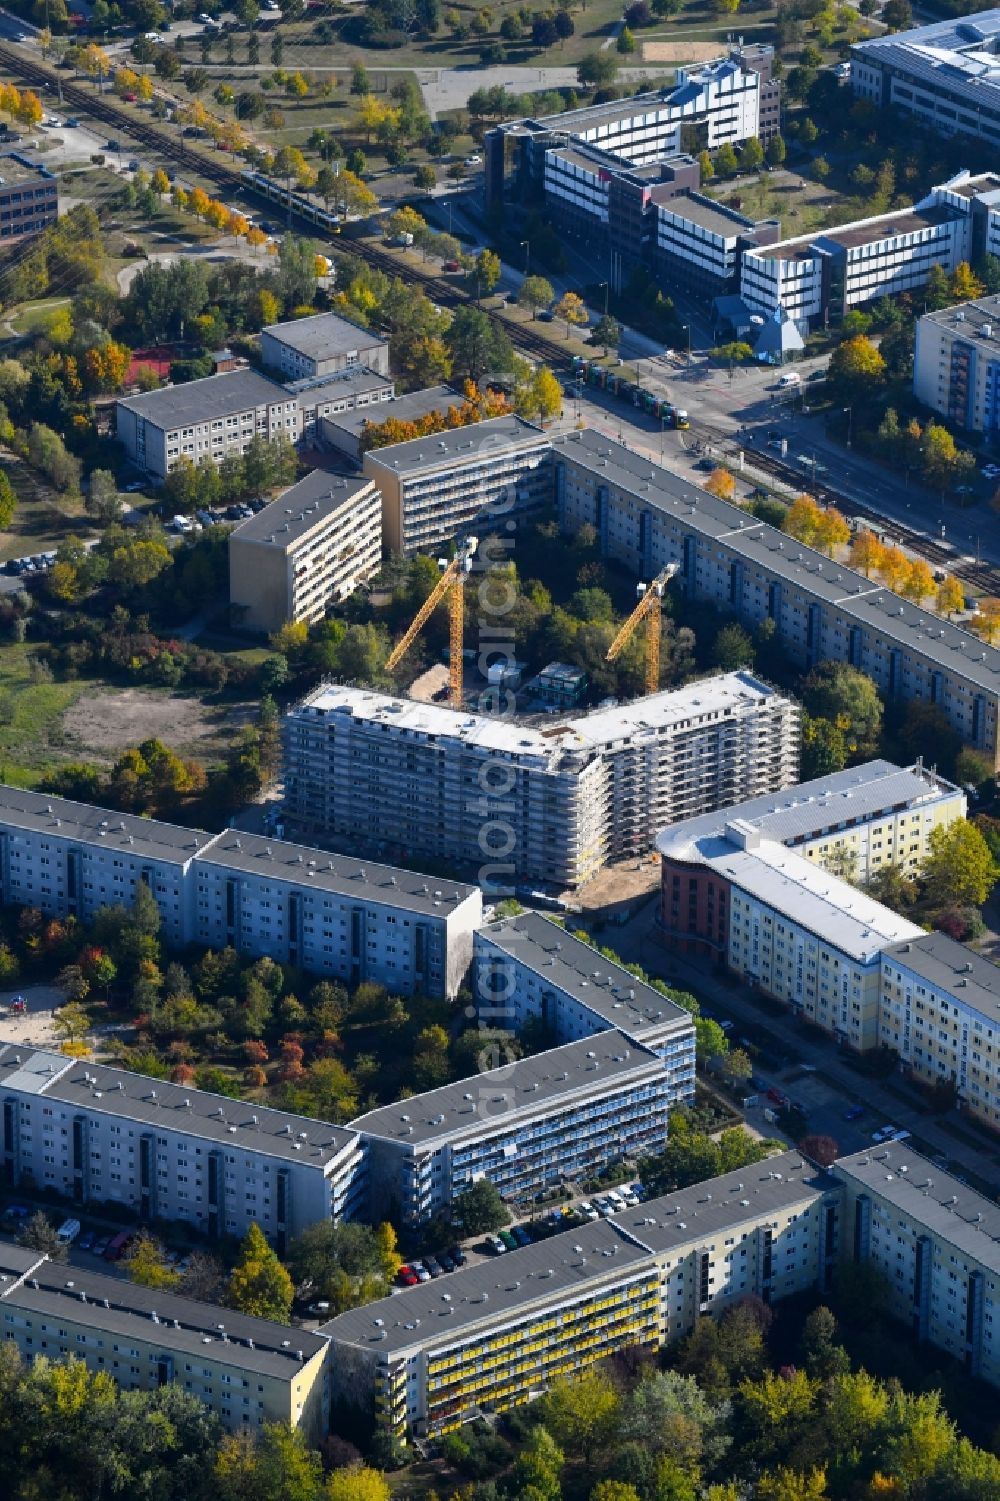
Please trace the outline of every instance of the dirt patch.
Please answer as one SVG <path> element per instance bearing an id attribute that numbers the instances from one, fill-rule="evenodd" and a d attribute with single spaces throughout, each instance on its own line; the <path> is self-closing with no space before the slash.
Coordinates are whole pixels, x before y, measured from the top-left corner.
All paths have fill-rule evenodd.
<path id="1" fill-rule="evenodd" d="M 630 904 L 639 905 L 658 888 L 660 880 L 660 861 L 658 855 L 652 852 L 639 859 L 632 859 L 605 867 L 587 883 L 575 892 L 566 893 L 566 899 L 577 904 L 588 914 L 603 910 L 613 918 L 625 920 L 624 915 Z"/>
<path id="2" fill-rule="evenodd" d="M 709 61 L 719 56 L 721 47 L 718 42 L 706 41 L 651 41 L 642 43 L 642 54 L 644 62 L 670 62 L 685 63 Z"/>
<path id="3" fill-rule="evenodd" d="M 408 691 L 408 697 L 413 700 L 423 702 L 433 702 L 442 690 L 447 690 L 449 683 L 449 670 L 447 665 L 435 664 L 418 677 L 411 685 Z"/>
<path id="4" fill-rule="evenodd" d="M 158 738 L 176 752 L 208 760 L 222 754 L 234 731 L 249 719 L 248 705 L 228 705 L 221 707 L 206 705 L 194 695 L 161 693 L 135 688 L 87 693 L 63 714 L 62 727 L 68 739 L 95 759 L 110 762 L 122 751 L 149 738 Z"/>

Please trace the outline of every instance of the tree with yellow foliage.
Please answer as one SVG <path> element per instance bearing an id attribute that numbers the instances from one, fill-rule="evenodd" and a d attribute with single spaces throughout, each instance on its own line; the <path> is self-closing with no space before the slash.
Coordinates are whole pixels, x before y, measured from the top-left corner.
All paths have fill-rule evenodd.
<path id="1" fill-rule="evenodd" d="M 814 499 L 803 493 L 797 497 L 789 507 L 782 524 L 782 528 L 785 533 L 810 546 L 815 542 L 821 518 L 821 511 Z"/>
<path id="2" fill-rule="evenodd" d="M 189 208 L 190 204 L 190 193 L 181 185 L 175 183 L 171 190 L 171 200 L 174 206 L 183 212 Z"/>
<path id="3" fill-rule="evenodd" d="M 88 77 L 102 79 L 110 75 L 111 71 L 111 66 L 108 54 L 92 42 L 78 52 L 77 65 Z"/>
<path id="4" fill-rule="evenodd" d="M 898 592 L 910 569 L 910 562 L 902 550 L 895 546 L 891 546 L 884 549 L 878 570 L 882 580 L 888 588 Z"/>
<path id="5" fill-rule="evenodd" d="M 936 592 L 933 572 L 927 563 L 922 559 L 917 559 L 911 562 L 905 578 L 901 582 L 900 592 L 906 597 L 918 602 Z"/>
<path id="6" fill-rule="evenodd" d="M 90 389 L 100 391 L 119 390 L 123 387 L 131 360 L 131 351 L 123 344 L 110 341 L 102 347 L 94 347 L 85 351 L 83 357 L 83 372 L 86 383 Z"/>
<path id="7" fill-rule="evenodd" d="M 136 92 L 139 102 L 144 103 L 152 102 L 154 91 L 151 79 L 146 76 L 140 76 L 136 88 Z"/>
<path id="8" fill-rule="evenodd" d="M 309 92 L 309 84 L 300 72 L 296 71 L 288 80 L 286 86 L 286 91 L 290 97 L 301 99 L 305 97 Z"/>
<path id="9" fill-rule="evenodd" d="M 245 236 L 247 243 L 254 252 L 258 251 L 267 241 L 268 237 L 265 232 L 255 226 L 249 228 Z"/>
<path id="10" fill-rule="evenodd" d="M 217 200 L 211 200 L 206 211 L 205 220 L 210 227 L 220 231 L 226 228 L 231 213 L 224 204 Z"/>
<path id="11" fill-rule="evenodd" d="M 729 501 L 733 499 L 736 493 L 736 483 L 732 474 L 727 470 L 721 467 L 716 467 L 709 476 L 704 485 L 705 491 L 721 499 Z"/>
<path id="12" fill-rule="evenodd" d="M 359 102 L 357 116 L 357 124 L 366 131 L 366 141 L 370 144 L 373 133 L 386 121 L 389 112 L 387 107 L 372 94 L 365 94 Z"/>
<path id="13" fill-rule="evenodd" d="M 589 323 L 589 313 L 583 300 L 579 295 L 571 291 L 566 291 L 553 308 L 554 314 L 565 321 L 567 325 L 566 336 L 568 340 L 572 326 L 583 325 Z"/>
<path id="14" fill-rule="evenodd" d="M 170 190 L 170 182 L 168 177 L 162 168 L 158 168 L 152 175 L 150 186 L 155 193 L 161 196 L 167 194 Z"/>
<path id="15" fill-rule="evenodd" d="M 126 95 L 136 93 L 139 82 L 140 75 L 131 68 L 124 67 L 117 69 L 114 74 L 113 83 L 114 92 L 123 100 Z"/>
<path id="16" fill-rule="evenodd" d="M 980 601 L 978 611 L 971 623 L 973 628 L 991 645 L 1000 633 L 1000 599 L 989 597 Z"/>
<path id="17" fill-rule="evenodd" d="M 953 576 L 947 575 L 938 585 L 936 593 L 936 608 L 939 613 L 950 617 L 964 607 L 964 589 L 960 581 Z"/>
<path id="18" fill-rule="evenodd" d="M 856 532 L 852 541 L 849 556 L 849 562 L 852 567 L 863 573 L 867 579 L 873 571 L 879 571 L 884 550 L 882 543 L 867 527 L 862 527 Z"/>
<path id="19" fill-rule="evenodd" d="M 249 229 L 248 221 L 242 214 L 231 210 L 227 215 L 225 226 L 226 233 L 237 240 L 247 236 Z"/>
<path id="20" fill-rule="evenodd" d="M 194 187 L 189 194 L 189 204 L 190 210 L 198 219 L 204 219 L 207 214 L 211 201 L 209 196 L 201 187 Z"/>
<path id="21" fill-rule="evenodd" d="M 850 537 L 850 528 L 842 513 L 835 507 L 829 506 L 820 510 L 815 531 L 814 545 L 832 559 L 837 548 L 846 544 Z"/>
<path id="22" fill-rule="evenodd" d="M 30 90 L 25 90 L 21 95 L 17 117 L 20 122 L 29 126 L 39 125 L 43 117 L 43 110 L 41 102 L 37 94 Z"/>

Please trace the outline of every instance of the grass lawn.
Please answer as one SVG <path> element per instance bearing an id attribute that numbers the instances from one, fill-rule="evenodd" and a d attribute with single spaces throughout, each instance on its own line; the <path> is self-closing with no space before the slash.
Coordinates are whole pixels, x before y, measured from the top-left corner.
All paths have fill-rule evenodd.
<path id="1" fill-rule="evenodd" d="M 11 558 L 54 549 L 70 535 L 87 535 L 92 530 L 81 500 L 67 498 L 52 490 L 18 458 L 5 453 L 0 459 L 0 463 L 10 479 L 18 498 L 17 508 L 10 530 L 0 533 L 0 564 Z M 39 305 L 31 304 L 24 312 L 30 313 Z"/>
<path id="2" fill-rule="evenodd" d="M 33 786 L 56 763 L 67 758 L 59 752 L 64 740 L 61 728 L 62 714 L 90 688 L 86 682 L 37 681 L 31 665 L 32 647 L 26 644 L 4 643 L 0 649 L 0 779 L 16 785 Z"/>
<path id="3" fill-rule="evenodd" d="M 728 182 L 711 181 L 705 189 L 710 195 L 754 219 L 775 218 L 781 220 L 783 236 L 789 237 L 810 232 L 831 222 L 831 212 L 842 204 L 845 197 L 827 182 L 822 183 L 803 176 L 797 170 L 783 170 Z"/>
<path id="4" fill-rule="evenodd" d="M 30 303 L 21 308 L 11 321 L 11 326 L 18 335 L 33 335 L 45 331 L 52 313 L 60 307 L 68 306 L 70 298 L 51 298 Z"/>

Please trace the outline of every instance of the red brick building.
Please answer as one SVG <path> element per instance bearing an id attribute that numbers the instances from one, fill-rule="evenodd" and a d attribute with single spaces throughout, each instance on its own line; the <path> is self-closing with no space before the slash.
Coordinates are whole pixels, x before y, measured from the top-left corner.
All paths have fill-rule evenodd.
<path id="1" fill-rule="evenodd" d="M 669 947 L 681 953 L 714 957 L 720 964 L 725 962 L 728 949 L 730 894 L 730 884 L 697 859 L 688 864 L 681 860 L 663 859 L 661 869 L 661 922 L 664 936 Z"/>

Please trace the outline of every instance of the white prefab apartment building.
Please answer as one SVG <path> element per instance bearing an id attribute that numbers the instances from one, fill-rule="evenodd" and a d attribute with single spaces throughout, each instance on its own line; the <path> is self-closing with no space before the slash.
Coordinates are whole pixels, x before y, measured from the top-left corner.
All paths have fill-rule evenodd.
<path id="1" fill-rule="evenodd" d="M 705 944 L 717 940 L 728 969 L 858 1051 L 873 1047 L 878 1040 L 882 950 L 893 944 L 919 937 L 923 930 L 796 852 L 761 836 L 756 826 L 735 821 L 726 825 L 723 833 L 691 838 L 683 829 L 665 831 L 657 841 L 662 860 L 663 922 L 666 938 L 685 947 L 692 945 L 693 921 L 676 931 L 671 917 L 676 906 L 674 884 L 688 889 L 691 915 L 698 914 L 697 934 Z"/>
<path id="2" fill-rule="evenodd" d="M 807 669 L 824 660 L 847 661 L 874 679 L 884 701 L 917 699 L 937 705 L 962 738 L 998 765 L 997 721 L 1000 704 L 1000 652 L 967 631 L 801 543 L 589 428 L 553 440 L 555 496 L 562 530 L 573 534 L 586 524 L 595 527 L 603 554 L 631 568 L 637 577 L 649 580 L 670 563 L 679 565 L 673 586 L 731 613 L 751 628 L 771 619 L 790 656 Z"/>
<path id="3" fill-rule="evenodd" d="M 931 832 L 967 815 L 967 799 L 963 790 L 920 762 L 906 769 L 884 760 L 874 760 L 673 825 L 668 833 L 671 841 L 724 835 L 726 824 L 737 822 L 755 828 L 763 838 L 782 844 L 824 868 L 832 868 L 861 886 L 885 866 L 894 865 L 911 875 L 921 868 L 929 852 Z"/>
<path id="4" fill-rule="evenodd" d="M 314 1446 L 328 1430 L 330 1398 L 329 1343 L 321 1334 L 286 1326 L 84 1268 L 52 1262 L 32 1251 L 4 1243 L 0 1248 L 0 1338 L 15 1345 L 27 1365 L 40 1355 L 54 1361 L 80 1359 L 92 1373 L 110 1375 L 123 1390 L 153 1390 L 171 1383 L 196 1397 L 232 1433 L 255 1433 L 267 1422 L 299 1429 Z"/>
<path id="5" fill-rule="evenodd" d="M 932 267 L 939 266 L 949 275 L 961 262 L 979 259 L 986 252 L 996 253 L 1000 243 L 1000 178 L 990 172 L 974 178 L 967 171 L 935 188 L 913 207 L 835 227 L 825 232 L 747 249 L 741 262 L 740 295 L 749 306 L 766 314 L 780 307 L 798 324 L 821 325 L 840 322 L 846 312 L 888 295 L 917 290 L 925 285 Z"/>
<path id="6" fill-rule="evenodd" d="M 882 956 L 879 1043 L 898 1052 L 903 1067 L 923 1084 L 954 1084 L 960 1108 L 996 1130 L 1000 1128 L 1000 970 L 977 952 L 937 931 L 886 948 Z"/>
<path id="7" fill-rule="evenodd" d="M 389 347 L 387 341 L 371 331 L 333 313 L 326 312 L 265 327 L 261 332 L 261 357 L 265 366 L 278 372 L 288 382 L 335 376 L 363 369 L 384 376 L 389 375 Z"/>
<path id="8" fill-rule="evenodd" d="M 468 790 L 486 786 L 491 762 L 504 769 L 503 817 L 509 833 L 497 855 L 516 876 L 566 887 L 579 885 L 609 860 L 648 848 L 662 824 L 786 785 L 798 776 L 799 707 L 747 673 L 737 671 L 643 698 L 632 703 L 539 727 L 336 685 L 319 688 L 285 717 L 285 810 L 297 830 L 373 851 L 480 866 L 494 855 L 482 832 L 491 815 Z"/>
<path id="9" fill-rule="evenodd" d="M 474 982 L 480 1025 L 519 1032 L 530 1022 L 540 1022 L 559 1044 L 582 1041 L 610 1031 L 621 1032 L 635 1044 L 658 1054 L 668 1077 L 671 1104 L 690 1102 L 695 1092 L 695 1034 L 691 1015 L 662 993 L 535 911 L 484 926 L 476 932 Z"/>
<path id="10" fill-rule="evenodd" d="M 0 1095 L 4 1176 L 7 1184 L 54 1191 L 78 1205 L 116 1204 L 130 1208 L 143 1220 L 183 1220 L 210 1236 L 244 1236 L 254 1222 L 280 1251 L 310 1223 L 352 1216 L 365 1201 L 364 1158 L 358 1134 L 348 1129 L 28 1046 L 0 1044 Z"/>
<path id="11" fill-rule="evenodd" d="M 686 1336 L 702 1316 L 718 1314 L 748 1295 L 774 1302 L 814 1287 L 825 1288 L 839 1253 L 840 1187 L 805 1163 L 798 1153 L 788 1152 L 516 1251 L 460 1269 L 447 1279 L 447 1303 L 443 1305 L 441 1283 L 421 1285 L 336 1317 L 320 1331 L 331 1339 L 334 1413 L 360 1408 L 373 1414 L 378 1430 L 400 1437 L 444 1432 L 487 1410 L 502 1410 L 531 1399 L 554 1378 L 580 1373 L 595 1362 L 625 1349 L 657 1351 Z"/>
<path id="12" fill-rule="evenodd" d="M 543 1190 L 592 1176 L 612 1163 L 661 1150 L 666 1140 L 669 1110 L 679 1103 L 662 1059 L 623 1033 L 610 1031 L 543 1052 L 369 1112 L 350 1123 L 364 1143 L 368 1161 L 369 1219 L 418 1224 L 448 1210 L 454 1199 L 481 1178 L 489 1179 L 508 1202 L 526 1209 Z"/>
<path id="13" fill-rule="evenodd" d="M 966 135 L 1000 149 L 1000 9 L 991 9 L 873 38 L 854 45 L 851 50 L 851 87 L 856 97 L 882 107 L 889 106 L 916 117 L 936 135 Z"/>
<path id="14" fill-rule="evenodd" d="M 362 471 L 381 491 L 383 544 L 387 551 L 412 554 L 437 550 L 478 524 L 499 529 L 510 519 L 541 509 L 550 497 L 550 444 L 546 433 L 517 416 L 507 415 L 366 452 Z"/>
<path id="15" fill-rule="evenodd" d="M 925 314 L 917 320 L 913 385 L 916 398 L 960 428 L 994 438 L 1000 430 L 1000 297 L 993 296 Z"/>
<path id="16" fill-rule="evenodd" d="M 330 607 L 351 595 L 357 587 L 377 572 L 381 562 L 381 496 L 372 482 L 315 470 L 255 515 L 240 523 L 229 535 L 230 605 L 242 611 L 241 625 L 260 632 L 273 633 L 286 623 L 321 621 Z"/>
<path id="17" fill-rule="evenodd" d="M 6 906 L 34 906 L 53 916 L 75 915 L 88 922 L 102 905 L 131 905 L 141 882 L 148 886 L 160 909 L 164 937 L 174 948 L 196 943 L 217 949 L 230 945 L 245 955 L 270 958 L 351 984 L 370 979 L 398 993 L 454 996 L 471 961 L 473 931 L 481 920 L 482 900 L 479 889 L 293 844 L 230 831 L 217 836 L 7 786 L 0 786 L 0 898 Z"/>
<path id="18" fill-rule="evenodd" d="M 881 1271 L 890 1313 L 908 1326 L 917 1340 L 947 1352 L 971 1375 L 1000 1386 L 1000 1210 L 997 1205 L 910 1148 L 910 1144 L 893 1142 L 839 1159 L 831 1169 L 844 1194 L 840 1240 L 844 1257 Z"/>

